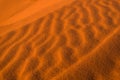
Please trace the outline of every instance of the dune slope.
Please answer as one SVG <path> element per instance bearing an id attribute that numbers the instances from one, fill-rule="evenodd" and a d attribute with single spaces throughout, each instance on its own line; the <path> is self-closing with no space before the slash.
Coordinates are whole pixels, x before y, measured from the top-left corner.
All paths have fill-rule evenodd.
<path id="1" fill-rule="evenodd" d="M 1 32 L 0 39 L 0 80 L 120 80 L 120 24 L 120 1 L 118 0 L 76 0 L 71 3 L 63 6 L 56 9 L 52 10 L 52 12 L 48 13 L 43 16 L 40 14 L 36 13 L 37 17 L 33 22 L 33 17 L 27 17 L 27 19 L 16 23 L 0 27 L 0 34 Z M 38 17 L 38 15 L 41 16 L 42 17 Z M 11 28 L 12 25 L 12 30 Z"/>

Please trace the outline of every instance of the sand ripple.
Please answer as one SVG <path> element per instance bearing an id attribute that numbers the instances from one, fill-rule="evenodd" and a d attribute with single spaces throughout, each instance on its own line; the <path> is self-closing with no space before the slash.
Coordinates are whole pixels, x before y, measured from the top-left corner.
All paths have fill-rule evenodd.
<path id="1" fill-rule="evenodd" d="M 0 80 L 119 80 L 120 78 L 120 42 L 120 1 L 118 0 L 77 0 L 75 1 L 69 5 L 63 7 L 43 17 L 42 17 L 35 21 L 25 25 L 19 28 L 16 28 L 11 30 L 5 34 L 0 36 Z"/>

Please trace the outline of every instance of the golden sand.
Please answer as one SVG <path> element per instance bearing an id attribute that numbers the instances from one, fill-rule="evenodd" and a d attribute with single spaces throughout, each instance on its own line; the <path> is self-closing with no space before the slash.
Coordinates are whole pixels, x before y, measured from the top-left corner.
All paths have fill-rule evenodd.
<path id="1" fill-rule="evenodd" d="M 6 0 L 0 0 L 0 58 L 0 80 L 120 80 L 120 0 L 10 0 L 12 1 Z"/>

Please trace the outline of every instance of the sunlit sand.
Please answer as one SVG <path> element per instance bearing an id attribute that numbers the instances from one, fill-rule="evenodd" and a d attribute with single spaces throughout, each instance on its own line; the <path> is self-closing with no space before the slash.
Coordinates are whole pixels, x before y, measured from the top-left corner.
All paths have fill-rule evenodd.
<path id="1" fill-rule="evenodd" d="M 0 80 L 120 80 L 120 0 L 10 0 L 0 0 L 0 58 Z"/>

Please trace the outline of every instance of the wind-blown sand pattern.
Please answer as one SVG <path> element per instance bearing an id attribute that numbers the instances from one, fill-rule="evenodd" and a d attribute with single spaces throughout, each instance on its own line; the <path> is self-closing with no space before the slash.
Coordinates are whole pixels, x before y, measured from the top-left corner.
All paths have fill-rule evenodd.
<path id="1" fill-rule="evenodd" d="M 29 17 L 25 20 L 18 21 L 11 24 L 7 24 L 3 26 L 0 26 L 0 80 L 120 80 L 120 0 L 75 0 L 68 4 L 65 4 L 57 9 L 51 9 L 53 10 L 48 12 L 43 16 L 36 17 L 32 22 L 33 17 Z M 21 5 L 25 5 L 22 2 Z M 41 15 L 40 13 L 36 15 Z M 5 19 L 9 19 L 8 17 Z"/>

